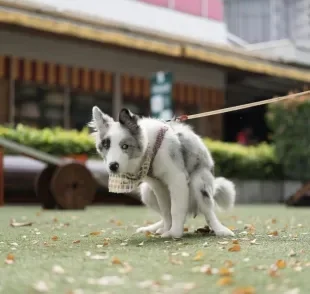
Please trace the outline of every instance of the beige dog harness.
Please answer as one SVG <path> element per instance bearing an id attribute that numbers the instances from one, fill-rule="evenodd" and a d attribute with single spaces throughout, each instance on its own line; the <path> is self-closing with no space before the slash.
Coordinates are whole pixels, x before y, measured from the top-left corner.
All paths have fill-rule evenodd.
<path id="1" fill-rule="evenodd" d="M 152 177 L 153 175 L 152 167 L 153 161 L 161 145 L 168 127 L 166 126 L 160 129 L 157 136 L 154 146 L 152 150 L 149 144 L 148 146 L 143 159 L 143 162 L 137 174 L 126 173 L 120 174 L 109 174 L 109 192 L 118 193 L 128 193 L 132 191 L 138 187 L 146 176 Z"/>

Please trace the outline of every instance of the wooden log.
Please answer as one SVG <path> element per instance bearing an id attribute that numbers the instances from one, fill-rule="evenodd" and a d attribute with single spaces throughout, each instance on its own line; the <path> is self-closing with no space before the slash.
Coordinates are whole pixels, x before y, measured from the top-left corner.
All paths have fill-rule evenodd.
<path id="1" fill-rule="evenodd" d="M 51 181 L 57 167 L 49 165 L 47 167 L 43 169 L 41 173 L 38 176 L 35 181 L 35 189 L 36 195 L 44 209 L 53 209 L 57 207 L 57 204 L 55 199 L 50 189 Z"/>
<path id="2" fill-rule="evenodd" d="M 76 162 L 65 164 L 58 167 L 53 175 L 50 188 L 54 196 L 56 201 L 62 208 L 67 209 L 84 209 L 88 205 L 93 202 L 95 195 L 97 187 L 97 183 L 94 178 L 92 174 L 85 166 L 86 165 Z"/>

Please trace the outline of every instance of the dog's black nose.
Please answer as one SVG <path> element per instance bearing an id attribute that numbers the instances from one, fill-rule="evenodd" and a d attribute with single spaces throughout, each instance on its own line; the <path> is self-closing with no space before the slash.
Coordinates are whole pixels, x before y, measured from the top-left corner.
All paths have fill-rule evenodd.
<path id="1" fill-rule="evenodd" d="M 117 172 L 119 167 L 119 164 L 117 162 L 113 162 L 109 164 L 109 167 L 112 172 Z"/>

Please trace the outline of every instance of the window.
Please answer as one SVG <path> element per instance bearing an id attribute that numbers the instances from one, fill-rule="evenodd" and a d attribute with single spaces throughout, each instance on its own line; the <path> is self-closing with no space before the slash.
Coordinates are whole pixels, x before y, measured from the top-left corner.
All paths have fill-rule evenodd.
<path id="1" fill-rule="evenodd" d="M 76 91 L 71 93 L 70 104 L 70 117 L 71 121 L 70 124 L 70 128 L 74 128 L 80 130 L 87 126 L 87 123 L 91 121 L 92 117 L 92 110 L 93 106 L 97 106 L 105 113 L 112 116 L 112 94 L 109 94 L 101 92 L 93 93 L 88 93 Z"/>
<path id="2" fill-rule="evenodd" d="M 17 81 L 15 85 L 15 123 L 21 123 L 40 128 L 47 127 L 64 126 L 64 116 L 65 94 L 63 89 L 56 87 L 35 84 L 35 83 Z"/>

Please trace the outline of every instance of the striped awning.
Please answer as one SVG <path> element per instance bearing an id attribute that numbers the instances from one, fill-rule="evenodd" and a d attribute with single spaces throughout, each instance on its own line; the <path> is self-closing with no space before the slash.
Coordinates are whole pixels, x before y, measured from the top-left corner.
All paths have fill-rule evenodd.
<path id="1" fill-rule="evenodd" d="M 78 67 L 31 59 L 20 57 L 4 56 L 0 56 L 0 78 L 11 78 L 18 81 L 25 81 L 57 86 L 68 86 L 73 89 L 78 89 L 84 91 L 102 91 L 108 93 L 113 93 L 113 74 L 102 70 L 92 69 L 82 67 Z"/>

